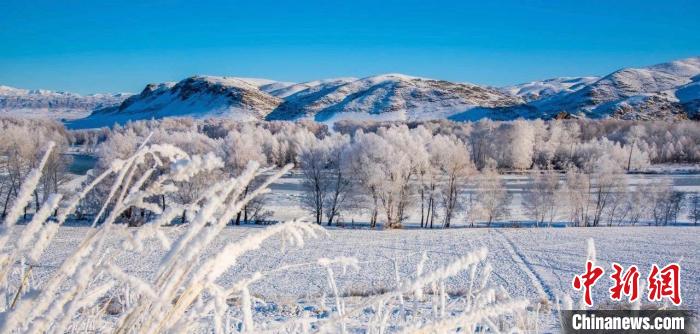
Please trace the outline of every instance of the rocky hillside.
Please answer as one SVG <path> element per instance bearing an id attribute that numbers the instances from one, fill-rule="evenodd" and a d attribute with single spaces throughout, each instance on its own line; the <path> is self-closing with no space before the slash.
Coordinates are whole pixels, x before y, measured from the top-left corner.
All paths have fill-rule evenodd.
<path id="1" fill-rule="evenodd" d="M 261 90 L 261 87 L 270 87 L 276 83 L 268 80 L 205 76 L 193 76 L 176 83 L 148 84 L 142 92 L 127 99 L 119 106 L 98 110 L 86 118 L 69 123 L 70 127 L 83 127 L 106 126 L 116 123 L 122 123 L 129 120 L 148 119 L 156 119 L 166 117 L 191 117 L 200 118 L 225 117 L 243 121 L 263 119 L 283 101 Z M 281 87 L 274 86 L 273 90 Z"/>

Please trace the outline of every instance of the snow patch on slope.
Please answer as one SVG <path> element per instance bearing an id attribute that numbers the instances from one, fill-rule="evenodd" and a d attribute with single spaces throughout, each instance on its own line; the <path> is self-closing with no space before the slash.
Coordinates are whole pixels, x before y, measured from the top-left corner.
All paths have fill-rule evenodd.
<path id="1" fill-rule="evenodd" d="M 539 81 L 535 81 L 501 88 L 501 90 L 513 95 L 519 96 L 528 102 L 551 96 L 562 92 L 567 93 L 576 91 L 594 82 L 600 78 L 598 77 L 559 77 L 561 78 L 556 78 Z"/>

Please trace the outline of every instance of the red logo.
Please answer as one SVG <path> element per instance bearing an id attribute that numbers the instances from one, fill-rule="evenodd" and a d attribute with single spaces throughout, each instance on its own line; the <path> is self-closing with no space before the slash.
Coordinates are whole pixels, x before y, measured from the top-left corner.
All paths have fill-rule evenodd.
<path id="1" fill-rule="evenodd" d="M 639 297 L 638 294 L 639 290 L 638 286 L 638 282 L 640 275 L 637 266 L 634 265 L 630 266 L 628 270 L 623 273 L 623 267 L 616 263 L 612 263 L 612 267 L 614 271 L 610 276 L 614 283 L 613 287 L 610 288 L 610 299 L 620 301 L 623 294 L 629 297 L 630 302 L 636 301 Z"/>
<path id="2" fill-rule="evenodd" d="M 656 264 L 652 265 L 649 275 L 647 277 L 647 286 L 648 292 L 647 297 L 649 301 L 660 301 L 667 297 L 674 305 L 680 305 L 682 301 L 680 289 L 680 266 L 676 263 L 672 263 L 660 269 Z M 621 301 L 625 295 L 630 303 L 639 299 L 640 290 L 639 285 L 640 273 L 637 266 L 633 265 L 626 269 L 618 263 L 612 262 L 613 273 L 609 276 L 613 283 L 609 291 L 610 300 Z M 584 301 L 587 306 L 592 306 L 591 290 L 598 280 L 604 273 L 604 268 L 597 266 L 589 259 L 586 263 L 586 272 L 580 275 L 576 275 L 573 280 L 572 285 L 575 290 L 583 290 L 583 297 Z"/>
<path id="3" fill-rule="evenodd" d="M 648 287 L 649 291 L 648 296 L 649 301 L 660 301 L 662 298 L 667 297 L 672 301 L 674 305 L 680 305 L 682 301 L 680 293 L 680 267 L 677 263 L 672 263 L 661 269 L 655 264 L 651 266 L 651 271 L 648 277 Z"/>
<path id="4" fill-rule="evenodd" d="M 594 266 L 593 262 L 590 260 L 586 262 L 586 273 L 580 276 L 578 275 L 574 276 L 573 285 L 574 289 L 579 290 L 583 287 L 584 289 L 584 300 L 587 306 L 592 306 L 591 292 L 591 288 L 596 282 L 603 274 L 604 270 L 602 267 Z"/>

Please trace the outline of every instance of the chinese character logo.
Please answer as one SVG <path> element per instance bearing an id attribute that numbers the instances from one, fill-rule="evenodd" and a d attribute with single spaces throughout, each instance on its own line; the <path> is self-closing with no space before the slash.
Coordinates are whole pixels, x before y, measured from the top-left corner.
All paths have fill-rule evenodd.
<path id="1" fill-rule="evenodd" d="M 639 293 L 638 282 L 640 275 L 637 266 L 634 265 L 630 266 L 628 270 L 623 273 L 623 267 L 616 263 L 612 263 L 613 272 L 610 276 L 614 283 L 610 290 L 610 299 L 618 301 L 622 300 L 622 295 L 628 296 L 628 301 L 633 302 L 639 298 L 638 293 Z"/>
<path id="2" fill-rule="evenodd" d="M 602 267 L 596 266 L 590 260 L 586 262 L 586 272 L 582 275 L 576 275 L 573 280 L 573 289 L 579 290 L 584 289 L 584 300 L 587 306 L 592 306 L 591 292 L 591 288 L 602 275 L 603 275 L 604 271 Z"/>
<path id="3" fill-rule="evenodd" d="M 680 267 L 677 263 L 672 263 L 660 269 L 656 264 L 652 265 L 650 273 L 647 280 L 649 289 L 648 296 L 649 301 L 659 301 L 666 297 L 670 299 L 674 305 L 681 305 L 680 284 Z"/>
<path id="4" fill-rule="evenodd" d="M 647 277 L 648 300 L 652 302 L 664 300 L 666 298 L 672 302 L 676 306 L 682 303 L 680 288 L 680 266 L 676 263 L 672 263 L 660 269 L 656 264 L 652 265 L 649 275 Z M 613 262 L 612 265 L 613 272 L 609 276 L 613 283 L 609 290 L 610 299 L 614 301 L 622 301 L 625 295 L 630 303 L 636 301 L 640 298 L 639 280 L 641 275 L 637 266 L 633 265 L 626 269 L 618 263 Z M 574 276 L 572 285 L 575 290 L 584 290 L 584 301 L 587 306 L 592 306 L 591 290 L 598 280 L 604 273 L 604 268 L 595 265 L 591 260 L 586 261 L 586 270 L 583 274 Z"/>

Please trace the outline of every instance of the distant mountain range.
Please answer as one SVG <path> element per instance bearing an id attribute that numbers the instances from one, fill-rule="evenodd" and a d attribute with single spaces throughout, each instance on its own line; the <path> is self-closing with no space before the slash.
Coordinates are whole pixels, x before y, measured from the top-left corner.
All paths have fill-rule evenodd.
<path id="1" fill-rule="evenodd" d="M 388 74 L 362 78 L 338 78 L 299 83 L 282 82 L 262 79 L 204 76 L 192 76 L 181 81 L 147 85 L 140 94 L 100 94 L 84 96 L 69 93 L 20 90 L 0 85 L 0 112 L 37 115 L 43 114 L 59 118 L 72 118 L 67 124 L 74 128 L 106 126 L 131 120 L 183 116 L 199 118 L 226 117 L 238 120 L 287 120 L 310 119 L 329 122 L 346 119 L 403 120 L 411 121 L 436 119 L 473 120 L 484 118 L 503 120 L 519 118 L 568 118 L 573 117 L 660 120 L 698 119 L 700 114 L 700 56 L 641 68 L 625 68 L 602 77 L 573 77 L 557 78 L 498 88 L 415 77 L 399 74 Z M 84 115 L 91 111 L 90 115 L 79 120 L 65 115 Z"/>
<path id="2" fill-rule="evenodd" d="M 21 89 L 5 86 L 0 86 L 0 115 L 7 114 L 17 114 L 25 116 L 46 116 L 59 119 L 72 119 L 85 117 L 95 110 L 118 105 L 131 95 L 127 93 L 81 95 L 73 93 L 48 91 L 49 90 L 31 90 Z"/>

